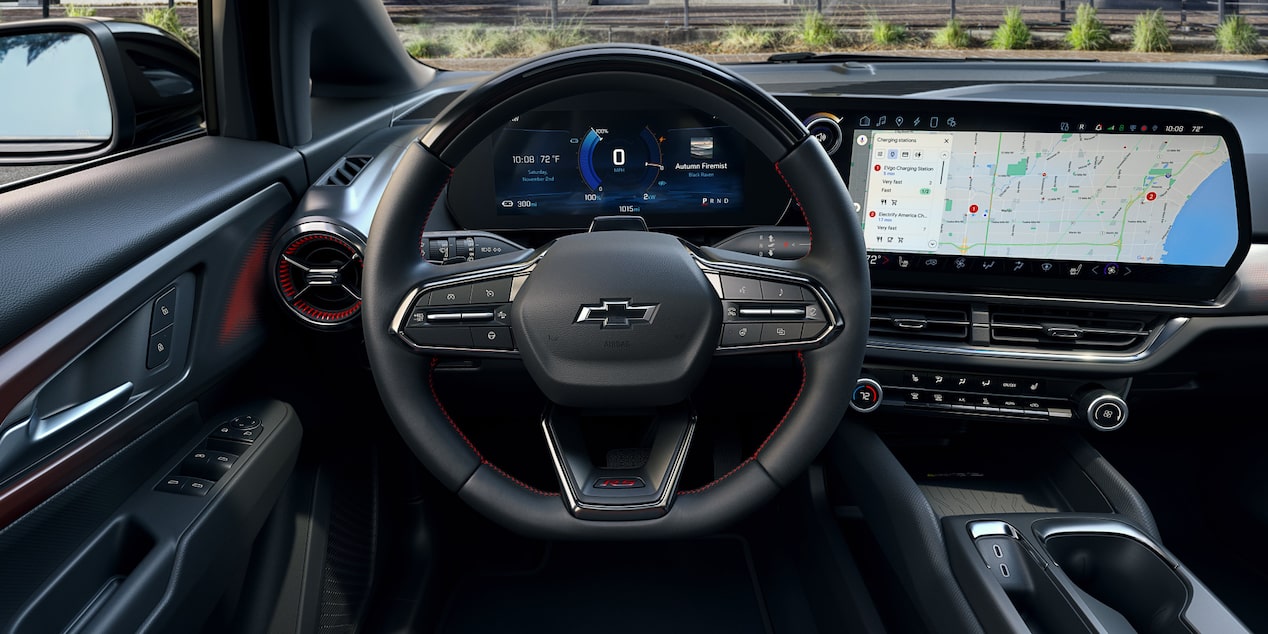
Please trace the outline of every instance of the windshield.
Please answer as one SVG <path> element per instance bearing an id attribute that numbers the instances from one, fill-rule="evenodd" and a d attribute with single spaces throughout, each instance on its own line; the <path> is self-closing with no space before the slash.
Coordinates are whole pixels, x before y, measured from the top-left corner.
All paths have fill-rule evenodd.
<path id="1" fill-rule="evenodd" d="M 495 70 L 521 59 L 565 47 L 593 43 L 632 43 L 668 46 L 724 63 L 800 60 L 810 55 L 778 55 L 792 53 L 880 55 L 889 57 L 1041 59 L 1094 59 L 1104 61 L 1222 61 L 1258 58 L 1262 50 L 1259 29 L 1268 26 L 1268 5 L 1230 0 L 1101 0 L 1092 4 L 1051 0 L 1034 0 L 1012 5 L 991 0 L 943 0 L 939 2 L 897 2 L 890 0 L 788 2 L 777 0 L 593 0 L 594 4 L 572 0 L 536 0 L 532 2 L 387 4 L 403 44 L 412 56 L 430 65 L 446 69 Z"/>

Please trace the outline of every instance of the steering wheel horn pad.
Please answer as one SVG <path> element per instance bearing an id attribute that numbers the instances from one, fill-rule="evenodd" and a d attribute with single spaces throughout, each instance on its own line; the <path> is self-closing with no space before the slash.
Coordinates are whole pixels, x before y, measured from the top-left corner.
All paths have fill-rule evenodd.
<path id="1" fill-rule="evenodd" d="M 714 290 L 681 241 L 667 234 L 633 231 L 605 231 L 564 236 L 551 245 L 517 294 L 512 310 L 513 334 L 530 375 L 554 404 L 577 407 L 652 407 L 685 401 L 706 369 L 716 347 L 722 319 L 721 308 Z"/>

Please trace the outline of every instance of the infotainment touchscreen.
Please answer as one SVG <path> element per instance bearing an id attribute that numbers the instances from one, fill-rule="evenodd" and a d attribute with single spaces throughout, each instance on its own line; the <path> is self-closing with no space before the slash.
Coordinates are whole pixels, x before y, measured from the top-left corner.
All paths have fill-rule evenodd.
<path id="1" fill-rule="evenodd" d="M 967 290 L 1031 291 L 1060 294 L 1158 299 L 1211 300 L 1224 288 L 1249 247 L 1249 213 L 1245 166 L 1239 139 L 1231 124 L 1215 114 L 1195 110 L 874 98 L 835 101 L 827 98 L 789 97 L 786 101 L 828 148 L 847 183 L 866 243 L 873 281 L 881 286 Z"/>
<path id="2" fill-rule="evenodd" d="M 1222 267 L 1238 247 L 1238 230 L 1230 154 L 1222 137 L 1216 135 L 1113 133 L 1092 130 L 1059 132 L 1002 132 L 913 129 L 859 130 L 854 134 L 851 186 L 869 249 L 904 254 L 998 257 L 1003 261 L 988 266 L 1026 266 L 1026 261 L 1067 261 L 1099 266 L 1114 275 L 1115 265 L 1164 264 Z"/>

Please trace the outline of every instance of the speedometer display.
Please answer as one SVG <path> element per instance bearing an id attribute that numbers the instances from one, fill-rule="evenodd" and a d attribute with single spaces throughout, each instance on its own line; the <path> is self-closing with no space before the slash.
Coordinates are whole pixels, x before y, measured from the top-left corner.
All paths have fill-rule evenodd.
<path id="1" fill-rule="evenodd" d="M 493 140 L 494 194 L 499 215 L 562 216 L 639 215 L 651 218 L 658 216 L 708 215 L 742 208 L 744 202 L 745 146 L 734 130 L 704 115 L 697 116 L 679 111 L 666 112 L 596 111 L 587 112 L 537 111 L 513 119 Z"/>

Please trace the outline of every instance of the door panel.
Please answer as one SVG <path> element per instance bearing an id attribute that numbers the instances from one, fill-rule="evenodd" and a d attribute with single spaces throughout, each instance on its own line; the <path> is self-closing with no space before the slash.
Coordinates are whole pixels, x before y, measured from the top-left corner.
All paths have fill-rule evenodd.
<path id="1" fill-rule="evenodd" d="M 274 145 L 208 137 L 156 149 L 0 195 L 0 298 L 0 363 L 0 562 L 0 631 L 98 631 L 169 630 L 175 616 L 202 618 L 234 574 L 223 562 L 246 558 L 256 533 L 292 470 L 299 443 L 299 423 L 288 406 L 277 403 L 238 403 L 231 397 L 200 403 L 202 396 L 255 354 L 267 335 L 265 258 L 276 228 L 294 210 L 296 192 L 306 184 L 300 155 Z M 181 466 L 191 453 L 227 449 L 237 462 L 222 480 L 209 480 L 206 498 L 155 491 L 165 478 L 186 477 Z M 208 439 L 230 413 L 250 410 L 271 421 L 257 443 Z"/>

